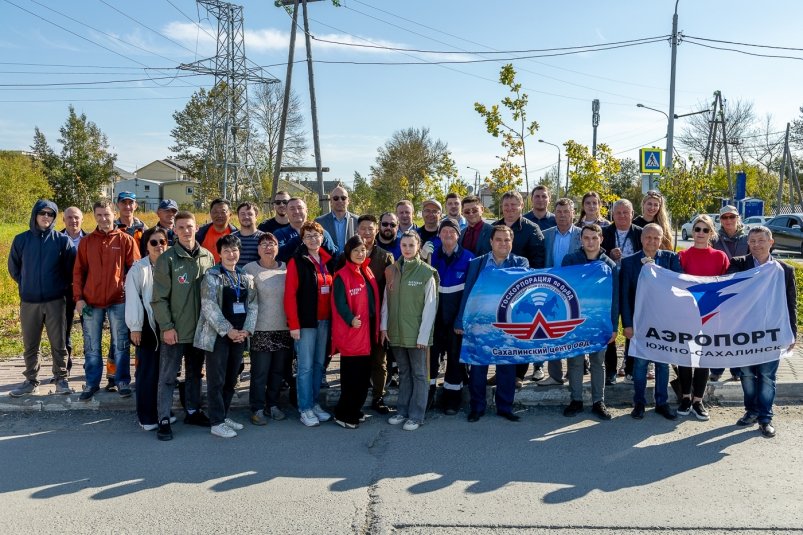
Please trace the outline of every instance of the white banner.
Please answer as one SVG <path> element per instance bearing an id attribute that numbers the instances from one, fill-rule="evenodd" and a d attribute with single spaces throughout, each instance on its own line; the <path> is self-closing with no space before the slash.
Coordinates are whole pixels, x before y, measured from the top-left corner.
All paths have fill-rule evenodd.
<path id="1" fill-rule="evenodd" d="M 638 281 L 634 314 L 634 332 L 630 348 L 631 355 L 655 361 L 686 366 L 709 368 L 723 368 L 747 366 L 772 361 L 784 357 L 794 338 L 789 322 L 783 269 L 775 260 L 756 268 L 737 274 L 718 277 L 700 277 L 678 274 L 653 264 L 644 264 Z"/>

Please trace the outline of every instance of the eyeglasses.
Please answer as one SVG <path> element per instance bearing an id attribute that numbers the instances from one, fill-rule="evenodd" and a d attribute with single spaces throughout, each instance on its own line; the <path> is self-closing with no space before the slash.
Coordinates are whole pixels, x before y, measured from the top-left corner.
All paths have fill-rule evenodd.
<path id="1" fill-rule="evenodd" d="M 698 227 L 694 227 L 694 229 L 693 229 L 695 233 L 699 233 L 701 232 L 705 234 L 709 234 L 711 229 L 706 227 L 707 228 Z"/>
<path id="2" fill-rule="evenodd" d="M 167 244 L 167 240 L 163 239 L 150 239 L 148 243 L 152 246 L 155 247 L 161 245 L 163 246 Z"/>
<path id="3" fill-rule="evenodd" d="M 720 216 L 720 220 L 736 219 L 738 216 L 734 214 L 725 214 Z"/>
<path id="4" fill-rule="evenodd" d="M 289 202 L 289 200 L 274 200 L 273 203 L 275 205 L 287 205 Z"/>
<path id="5" fill-rule="evenodd" d="M 442 211 L 435 209 L 425 209 L 424 211 L 423 209 L 423 214 L 427 215 L 431 215 L 440 213 Z"/>
<path id="6" fill-rule="evenodd" d="M 464 215 L 468 215 L 480 213 L 478 208 L 474 208 L 472 209 L 464 209 L 463 212 Z"/>
<path id="7" fill-rule="evenodd" d="M 45 216 L 51 218 L 55 218 L 55 212 L 50 211 L 46 210 L 42 210 L 37 212 L 38 217 L 39 216 Z"/>
<path id="8" fill-rule="evenodd" d="M 267 240 L 269 241 L 264 241 L 260 243 L 259 242 L 259 247 L 264 248 L 274 248 L 278 246 L 275 242 L 271 241 Z"/>
<path id="9" fill-rule="evenodd" d="M 348 197 L 346 196 L 333 196 L 330 198 L 334 201 L 344 201 L 348 200 Z"/>
<path id="10" fill-rule="evenodd" d="M 320 234 L 314 233 L 316 234 L 310 233 L 308 233 L 304 235 L 303 240 L 318 240 L 322 239 L 322 235 Z"/>
<path id="11" fill-rule="evenodd" d="M 389 228 L 394 228 L 398 225 L 396 223 L 392 222 L 382 222 L 381 225 L 382 227 Z"/>

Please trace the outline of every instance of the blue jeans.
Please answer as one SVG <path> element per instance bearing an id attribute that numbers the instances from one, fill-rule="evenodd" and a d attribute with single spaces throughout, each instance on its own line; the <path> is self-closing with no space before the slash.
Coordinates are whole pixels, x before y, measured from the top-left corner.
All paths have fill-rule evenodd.
<path id="1" fill-rule="evenodd" d="M 299 411 L 311 410 L 314 405 L 318 403 L 321 382 L 323 377 L 327 342 L 329 334 L 329 320 L 319 320 L 316 328 L 302 328 L 299 340 L 295 341 L 295 347 L 298 365 L 296 381 L 297 385 L 297 399 Z"/>
<path id="2" fill-rule="evenodd" d="M 646 379 L 649 360 L 638 357 L 635 357 L 633 370 L 634 392 L 633 403 L 647 404 L 645 396 L 647 379 Z M 654 389 L 655 405 L 657 406 L 668 403 L 668 391 L 669 369 L 668 364 L 664 363 L 655 362 L 655 385 Z"/>
<path id="3" fill-rule="evenodd" d="M 758 365 L 749 366 L 740 368 L 740 379 L 744 395 L 744 404 L 747 413 L 758 418 L 759 423 L 770 423 L 773 417 L 773 404 L 776 392 L 776 377 L 779 361 L 775 360 Z"/>
<path id="4" fill-rule="evenodd" d="M 125 303 L 120 303 L 103 308 L 86 305 L 82 314 L 83 318 L 82 327 L 83 331 L 85 359 L 84 368 L 88 387 L 99 387 L 103 369 L 103 360 L 101 354 L 101 343 L 104 318 L 108 316 L 110 326 L 112 347 L 114 348 L 114 360 L 117 367 L 115 377 L 116 384 L 130 383 L 130 353 L 129 330 L 125 322 Z"/>

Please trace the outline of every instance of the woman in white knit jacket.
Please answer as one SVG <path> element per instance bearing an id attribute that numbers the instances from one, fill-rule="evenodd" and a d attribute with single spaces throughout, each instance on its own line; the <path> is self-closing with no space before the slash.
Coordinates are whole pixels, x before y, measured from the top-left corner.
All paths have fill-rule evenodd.
<path id="1" fill-rule="evenodd" d="M 165 230 L 155 227 L 146 231 L 141 239 L 146 246 L 148 255 L 132 265 L 126 277 L 125 286 L 125 320 L 130 332 L 131 341 L 136 347 L 136 407 L 139 424 L 148 431 L 158 428 L 157 403 L 157 396 L 159 369 L 159 329 L 154 319 L 151 304 L 153 285 L 153 266 L 158 258 L 168 247 L 167 235 Z"/>

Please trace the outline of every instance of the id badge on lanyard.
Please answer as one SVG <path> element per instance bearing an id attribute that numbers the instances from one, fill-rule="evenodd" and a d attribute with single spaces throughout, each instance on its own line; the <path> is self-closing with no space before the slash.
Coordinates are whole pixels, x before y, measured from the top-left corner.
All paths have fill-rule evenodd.
<path id="1" fill-rule="evenodd" d="M 323 262 L 317 262 L 312 256 L 308 256 L 313 263 L 319 270 L 321 274 L 322 279 L 322 283 L 320 287 L 320 295 L 328 295 L 330 292 L 330 286 L 326 282 L 327 269 Z"/>
<path id="2" fill-rule="evenodd" d="M 233 304 L 233 314 L 246 314 L 245 303 L 240 301 L 241 291 L 241 280 L 240 273 L 236 271 L 237 277 L 236 281 L 230 276 L 228 272 L 224 268 L 224 273 L 225 273 L 235 292 L 236 300 Z"/>

